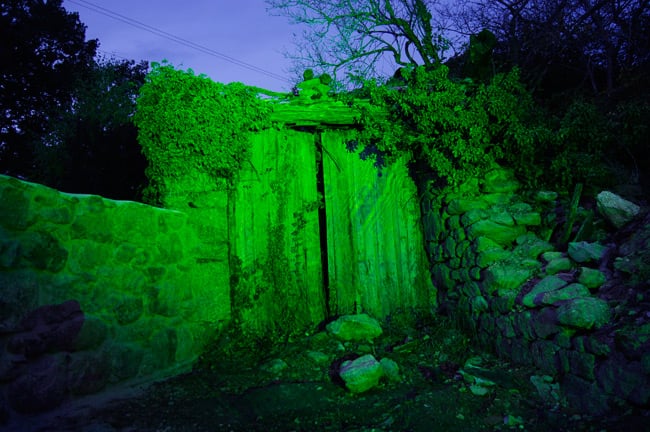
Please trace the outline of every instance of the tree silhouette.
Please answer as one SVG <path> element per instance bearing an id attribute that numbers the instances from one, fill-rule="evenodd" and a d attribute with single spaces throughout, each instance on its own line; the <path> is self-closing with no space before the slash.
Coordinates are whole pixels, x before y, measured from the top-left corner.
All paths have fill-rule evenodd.
<path id="1" fill-rule="evenodd" d="M 62 6 L 62 0 L 45 1 L 41 0 L 9 0 L 0 2 L 0 105 L 2 112 L 0 119 L 0 172 L 21 177 L 29 177 L 34 171 L 34 150 L 47 130 L 50 122 L 60 115 L 62 109 L 72 104 L 75 85 L 89 71 L 97 46 L 97 40 L 85 41 L 85 27 L 79 20 L 78 14 L 67 12 Z"/>

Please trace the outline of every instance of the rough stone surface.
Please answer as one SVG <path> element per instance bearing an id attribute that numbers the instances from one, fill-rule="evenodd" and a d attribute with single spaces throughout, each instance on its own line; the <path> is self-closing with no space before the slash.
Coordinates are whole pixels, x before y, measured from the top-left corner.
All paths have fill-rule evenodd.
<path id="1" fill-rule="evenodd" d="M 578 283 L 574 283 L 565 287 L 555 290 L 543 293 L 540 298 L 540 302 L 545 305 L 552 305 L 562 301 L 578 298 L 582 298 L 589 297 L 590 295 L 589 289 L 583 285 Z"/>
<path id="2" fill-rule="evenodd" d="M 534 307 L 537 305 L 541 304 L 541 299 L 537 297 L 545 293 L 559 289 L 567 285 L 567 282 L 556 276 L 552 275 L 546 277 L 533 286 L 533 288 L 522 298 L 522 304 L 528 307 Z"/>
<path id="3" fill-rule="evenodd" d="M 382 367 L 385 375 L 390 381 L 395 382 L 401 382 L 402 379 L 400 375 L 399 365 L 393 360 L 388 358 L 383 358 L 379 361 Z"/>
<path id="4" fill-rule="evenodd" d="M 578 282 L 582 284 L 591 289 L 597 289 L 605 283 L 606 279 L 605 274 L 598 270 L 585 267 L 581 267 Z"/>
<path id="5" fill-rule="evenodd" d="M 525 228 L 522 226 L 513 226 L 515 227 L 500 224 L 492 220 L 480 220 L 468 227 L 467 231 L 469 236 L 473 238 L 484 236 L 503 246 L 509 245 L 513 243 L 515 239 L 525 232 Z"/>
<path id="6" fill-rule="evenodd" d="M 370 353 L 354 360 L 343 362 L 339 373 L 347 388 L 352 393 L 362 393 L 378 385 L 379 381 L 384 374 L 384 369 L 380 363 Z"/>
<path id="7" fill-rule="evenodd" d="M 554 259 L 547 263 L 545 270 L 547 275 L 554 275 L 560 272 L 570 270 L 572 267 L 572 263 L 570 259 L 565 257 L 561 257 Z"/>
<path id="8" fill-rule="evenodd" d="M 557 192 L 539 192 L 529 204 L 507 187 L 508 173 L 494 171 L 484 183 L 481 195 L 472 187 L 460 192 L 453 188 L 439 189 L 435 196 L 447 204 L 460 196 L 465 200 L 454 202 L 454 216 L 449 218 L 446 228 L 430 246 L 431 250 L 447 250 L 437 254 L 432 269 L 436 282 L 444 280 L 445 307 L 462 319 L 474 322 L 478 342 L 494 349 L 498 355 L 513 361 L 535 366 L 547 373 L 549 377 L 536 379 L 533 383 L 549 404 L 561 404 L 568 400 L 570 407 L 580 412 L 596 415 L 607 413 L 612 407 L 609 401 L 616 400 L 638 407 L 650 404 L 650 315 L 647 311 L 647 296 L 642 292 L 634 292 L 634 287 L 647 285 L 649 278 L 647 244 L 650 230 L 637 227 L 649 226 L 650 216 L 627 225 L 604 246 L 582 230 L 566 251 L 555 250 L 548 241 L 557 229 Z M 629 281 L 630 302 L 618 304 L 613 311 L 604 299 L 617 299 L 620 281 L 617 275 Z M 469 210 L 467 203 L 479 200 L 491 205 Z M 430 213 L 444 214 L 440 207 L 432 204 L 427 207 Z M 541 279 L 535 283 L 523 276 L 528 273 Z M 458 241 L 470 241 L 470 247 L 458 247 Z M 610 242 L 616 245 L 615 254 L 608 254 Z M 554 382 L 550 376 L 561 377 L 560 382 Z M 456 258 L 450 249 L 455 244 Z M 454 241 L 445 242 L 450 236 Z"/>
<path id="9" fill-rule="evenodd" d="M 617 228 L 620 228 L 632 220 L 640 211 L 640 207 L 637 205 L 609 191 L 603 191 L 597 195 L 596 199 L 599 212 L 613 225 Z"/>
<path id="10" fill-rule="evenodd" d="M 365 314 L 358 314 L 354 315 L 345 315 L 330 323 L 326 327 L 329 333 L 341 340 L 347 341 L 352 340 L 365 341 L 369 341 L 382 334 L 382 328 L 377 320 Z"/>
<path id="11" fill-rule="evenodd" d="M 133 378 L 145 380 L 163 377 L 188 368 L 201 352 L 208 339 L 207 326 L 217 328 L 230 317 L 230 298 L 227 238 L 226 229 L 220 236 L 208 232 L 186 213 L 161 209 L 134 202 L 109 200 L 98 196 L 65 194 L 43 186 L 0 175 L 0 340 L 0 394 L 7 395 L 9 417 L 12 410 L 31 413 L 51 409 L 67 397 L 98 392 L 110 385 Z M 224 209 L 222 221 L 213 217 L 209 219 L 214 231 L 227 217 Z"/>
<path id="12" fill-rule="evenodd" d="M 532 276 L 533 272 L 529 269 L 523 268 L 519 266 L 498 263 L 489 267 L 485 273 L 484 286 L 488 293 L 492 293 L 497 290 L 499 293 L 516 290 L 526 281 Z"/>
<path id="13" fill-rule="evenodd" d="M 577 328 L 585 329 L 598 328 L 605 324 L 610 320 L 611 314 L 609 306 L 604 300 L 596 298 L 576 298 L 566 302 L 559 306 L 557 312 L 558 320 L 561 324 Z"/>
<path id="14" fill-rule="evenodd" d="M 594 261 L 598 262 L 604 255 L 607 249 L 606 247 L 597 243 L 591 243 L 583 241 L 581 242 L 571 242 L 568 246 L 568 254 L 573 260 L 579 263 L 584 263 Z"/>

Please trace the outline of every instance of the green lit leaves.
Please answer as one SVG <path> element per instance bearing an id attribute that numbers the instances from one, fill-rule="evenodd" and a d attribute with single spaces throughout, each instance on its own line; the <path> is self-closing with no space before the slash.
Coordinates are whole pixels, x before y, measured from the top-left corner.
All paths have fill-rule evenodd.
<path id="1" fill-rule="evenodd" d="M 214 82 L 203 75 L 195 76 L 192 70 L 181 71 L 166 63 L 153 63 L 137 102 L 137 112 L 134 120 L 139 129 L 139 141 L 150 165 L 147 173 L 154 188 L 162 189 L 165 179 L 177 178 L 193 168 L 211 175 L 217 184 L 230 184 L 235 181 L 239 170 L 249 157 L 249 132 L 266 127 L 269 123 L 268 116 L 270 108 L 257 99 L 254 93 L 241 83 L 223 84 Z"/>
<path id="2" fill-rule="evenodd" d="M 531 125 L 530 119 L 533 111 L 533 100 L 520 82 L 517 71 L 496 75 L 488 84 L 476 83 L 472 79 L 456 80 L 449 77 L 446 66 L 440 66 L 433 69 L 421 67 L 413 69 L 404 69 L 403 74 L 406 84 L 398 87 L 376 86 L 373 82 L 369 85 L 373 106 L 365 110 L 361 121 L 364 127 L 358 140 L 364 145 L 374 145 L 389 155 L 388 160 L 409 152 L 414 159 L 426 162 L 430 169 L 442 179 L 451 184 L 458 184 L 471 177 L 480 176 L 484 169 L 494 162 L 518 163 L 524 161 L 531 162 L 540 134 Z"/>

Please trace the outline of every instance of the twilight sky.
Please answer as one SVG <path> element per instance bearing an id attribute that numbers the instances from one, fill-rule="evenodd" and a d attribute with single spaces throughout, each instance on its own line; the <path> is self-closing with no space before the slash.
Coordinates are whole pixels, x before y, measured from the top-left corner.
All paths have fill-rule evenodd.
<path id="1" fill-rule="evenodd" d="M 63 0 L 63 7 L 70 12 L 79 12 L 80 20 L 87 26 L 86 38 L 100 40 L 99 54 L 136 60 L 158 61 L 168 60 L 175 66 L 184 69 L 192 68 L 196 74 L 204 73 L 215 81 L 226 83 L 235 81 L 276 91 L 289 91 L 292 86 L 292 77 L 288 70 L 292 63 L 284 57 L 283 52 L 293 49 L 292 32 L 299 33 L 299 27 L 290 24 L 285 17 L 272 16 L 266 12 L 267 4 L 261 0 Z M 236 60 L 257 67 L 286 79 L 282 80 L 238 65 L 219 57 L 154 34 L 157 29 Z M 136 26 L 125 22 L 130 20 L 137 21 Z M 119 14 L 116 19 L 109 16 Z"/>

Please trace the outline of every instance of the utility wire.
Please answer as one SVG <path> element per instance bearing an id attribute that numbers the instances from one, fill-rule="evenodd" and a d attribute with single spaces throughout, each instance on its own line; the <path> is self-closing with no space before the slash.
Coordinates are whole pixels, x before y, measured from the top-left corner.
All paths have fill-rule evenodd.
<path id="1" fill-rule="evenodd" d="M 255 72 L 260 73 L 272 78 L 282 81 L 291 83 L 291 80 L 283 76 L 242 61 L 209 48 L 172 34 L 134 19 L 128 17 L 95 4 L 84 0 L 66 0 L 69 2 L 92 10 L 96 12 L 140 29 L 193 49 L 218 58 Z"/>

